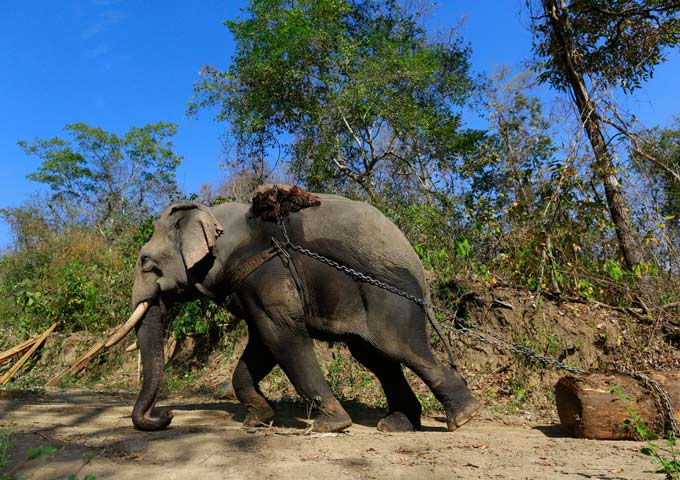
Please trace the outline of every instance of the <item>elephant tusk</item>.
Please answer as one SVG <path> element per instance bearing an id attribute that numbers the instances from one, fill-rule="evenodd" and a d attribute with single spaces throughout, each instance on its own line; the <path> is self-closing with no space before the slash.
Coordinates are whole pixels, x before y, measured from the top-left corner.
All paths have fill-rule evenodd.
<path id="1" fill-rule="evenodd" d="M 106 349 L 115 345 L 123 339 L 135 326 L 143 317 L 151 303 L 148 301 L 144 301 L 139 303 L 129 318 L 109 339 L 105 344 Z"/>

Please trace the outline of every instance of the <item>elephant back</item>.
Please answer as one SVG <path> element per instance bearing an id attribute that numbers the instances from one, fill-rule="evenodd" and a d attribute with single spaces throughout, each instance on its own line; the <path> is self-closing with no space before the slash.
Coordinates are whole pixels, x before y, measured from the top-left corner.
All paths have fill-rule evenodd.
<path id="1" fill-rule="evenodd" d="M 340 196 L 317 194 L 321 204 L 312 208 L 305 209 L 290 217 L 290 231 L 291 241 L 356 270 L 373 276 L 387 283 L 398 286 L 415 295 L 425 295 L 425 281 L 423 267 L 412 246 L 398 227 L 377 209 L 367 203 L 350 200 Z"/>

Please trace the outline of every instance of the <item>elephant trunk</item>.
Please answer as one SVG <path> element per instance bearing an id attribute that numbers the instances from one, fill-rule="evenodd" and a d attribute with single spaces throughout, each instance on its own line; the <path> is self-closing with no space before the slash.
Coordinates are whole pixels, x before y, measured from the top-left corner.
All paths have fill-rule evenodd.
<path id="1" fill-rule="evenodd" d="M 171 423 L 173 416 L 169 410 L 158 412 L 154 407 L 162 384 L 164 360 L 163 355 L 163 332 L 161 308 L 158 298 L 152 302 L 137 329 L 137 343 L 141 352 L 143 372 L 143 381 L 142 388 L 133 409 L 132 416 L 133 423 L 138 430 L 151 431 L 164 429 Z"/>

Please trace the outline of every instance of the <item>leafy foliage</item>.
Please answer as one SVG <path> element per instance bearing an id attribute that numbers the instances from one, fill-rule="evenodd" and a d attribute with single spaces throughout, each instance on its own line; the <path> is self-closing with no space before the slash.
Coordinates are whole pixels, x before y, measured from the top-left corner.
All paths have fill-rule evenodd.
<path id="1" fill-rule="evenodd" d="M 25 336 L 46 329 L 52 322 L 58 322 L 62 331 L 85 330 L 95 332 L 101 332 L 118 323 L 129 314 L 129 294 L 132 281 L 132 270 L 137 249 L 142 246 L 138 241 L 131 241 L 125 248 L 121 245 L 111 244 L 97 232 L 82 228 L 73 228 L 63 233 L 47 232 L 41 241 L 29 249 L 7 254 L 0 259 L 0 316 Z M 131 236 L 139 234 L 140 230 L 130 232 Z"/>
<path id="2" fill-rule="evenodd" d="M 559 90 L 569 93 L 579 115 L 579 122 L 587 134 L 592 149 L 593 159 L 591 167 L 599 178 L 626 267 L 630 270 L 644 270 L 646 265 L 644 252 L 630 213 L 630 208 L 622 190 L 619 170 L 615 164 L 613 150 L 607 137 L 609 125 L 630 138 L 630 133 L 615 113 L 609 113 L 616 107 L 603 108 L 599 103 L 605 91 L 611 88 L 621 88 L 623 92 L 629 92 L 639 87 L 641 82 L 650 78 L 656 65 L 665 60 L 665 50 L 680 43 L 680 22 L 677 17 L 680 7 L 676 1 L 638 0 L 622 0 L 610 2 L 583 0 L 566 3 L 555 0 L 540 0 L 542 15 L 532 15 L 532 28 L 534 32 L 535 69 L 539 72 L 539 79 Z M 640 285 L 645 290 L 646 276 Z"/>
<path id="3" fill-rule="evenodd" d="M 430 42 L 415 13 L 406 12 L 395 0 L 365 0 L 277 1 L 252 1 L 247 9 L 248 19 L 226 23 L 236 39 L 237 50 L 228 73 L 205 66 L 191 110 L 216 105 L 219 120 L 228 120 L 240 155 L 238 161 L 257 165 L 282 141 L 290 141 L 285 147 L 290 156 L 289 169 L 312 190 L 353 192 L 379 203 L 388 195 L 409 190 L 433 195 L 437 183 L 445 183 L 444 174 L 452 169 L 461 151 L 481 134 L 460 131 L 461 119 L 455 108 L 463 105 L 475 86 L 468 72 L 469 51 L 456 36 L 449 42 Z"/>
<path id="4" fill-rule="evenodd" d="M 658 202 L 662 206 L 661 212 L 664 216 L 673 217 L 666 219 L 676 227 L 680 227 L 680 172 L 680 116 L 671 126 L 664 128 L 655 128 L 647 130 L 642 133 L 642 152 L 634 151 L 631 152 L 637 168 L 649 178 L 651 183 L 660 188 L 653 192 Z"/>
<path id="5" fill-rule="evenodd" d="M 100 332 L 118 323 L 128 315 L 132 271 L 138 250 L 152 234 L 151 216 L 178 194 L 174 172 L 181 159 L 173 153 L 170 138 L 177 129 L 173 124 L 161 123 L 132 128 L 122 136 L 80 123 L 65 126 L 70 138 L 19 142 L 26 152 L 41 159 L 43 163 L 28 178 L 48 185 L 48 197 L 18 207 L 0 209 L 0 215 L 10 224 L 15 236 L 15 250 L 0 257 L 0 314 L 4 322 L 25 336 L 42 330 L 57 321 L 62 331 L 82 330 Z"/>
<path id="6" fill-rule="evenodd" d="M 165 123 L 150 124 L 143 127 L 133 127 L 123 136 L 81 123 L 65 126 L 69 138 L 36 139 L 31 142 L 22 141 L 18 143 L 27 154 L 36 156 L 43 161 L 37 171 L 28 175 L 29 179 L 45 184 L 50 192 L 48 211 L 55 215 L 62 225 L 96 225 L 102 230 L 115 230 L 118 225 L 123 225 L 131 220 L 146 217 L 167 203 L 178 191 L 174 173 L 181 160 L 172 150 L 172 144 L 168 139 L 176 133 L 176 125 Z"/>
<path id="7" fill-rule="evenodd" d="M 604 2 L 600 0 L 579 0 L 570 2 L 564 13 L 574 35 L 570 40 L 578 54 L 576 68 L 591 77 L 597 82 L 599 78 L 611 85 L 618 85 L 627 92 L 641 87 L 642 83 L 652 77 L 655 66 L 666 60 L 668 47 L 672 48 L 680 43 L 680 6 L 675 0 L 618 0 Z M 567 90 L 566 70 L 555 50 L 559 48 L 546 15 L 533 26 L 539 34 L 534 49 L 540 61 L 540 79 L 561 90 Z"/>

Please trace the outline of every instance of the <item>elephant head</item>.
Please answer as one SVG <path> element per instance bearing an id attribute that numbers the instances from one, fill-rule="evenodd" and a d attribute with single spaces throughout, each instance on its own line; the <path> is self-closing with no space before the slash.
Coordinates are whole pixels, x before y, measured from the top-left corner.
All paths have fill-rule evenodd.
<path id="1" fill-rule="evenodd" d="M 133 423 L 139 430 L 158 430 L 167 427 L 173 418 L 170 411 L 157 412 L 154 408 L 163 378 L 163 326 L 162 317 L 167 306 L 178 298 L 191 298 L 199 292 L 204 293 L 200 283 L 192 281 L 192 271 L 205 262 L 209 262 L 212 257 L 211 253 L 217 238 L 223 230 L 209 208 L 194 204 L 176 204 L 165 209 L 156 223 L 152 238 L 141 248 L 135 271 L 135 278 L 132 293 L 133 314 L 116 335 L 107 342 L 107 346 L 113 345 L 136 326 L 137 330 L 137 343 L 141 353 L 143 369 L 143 385 L 132 414 Z"/>

